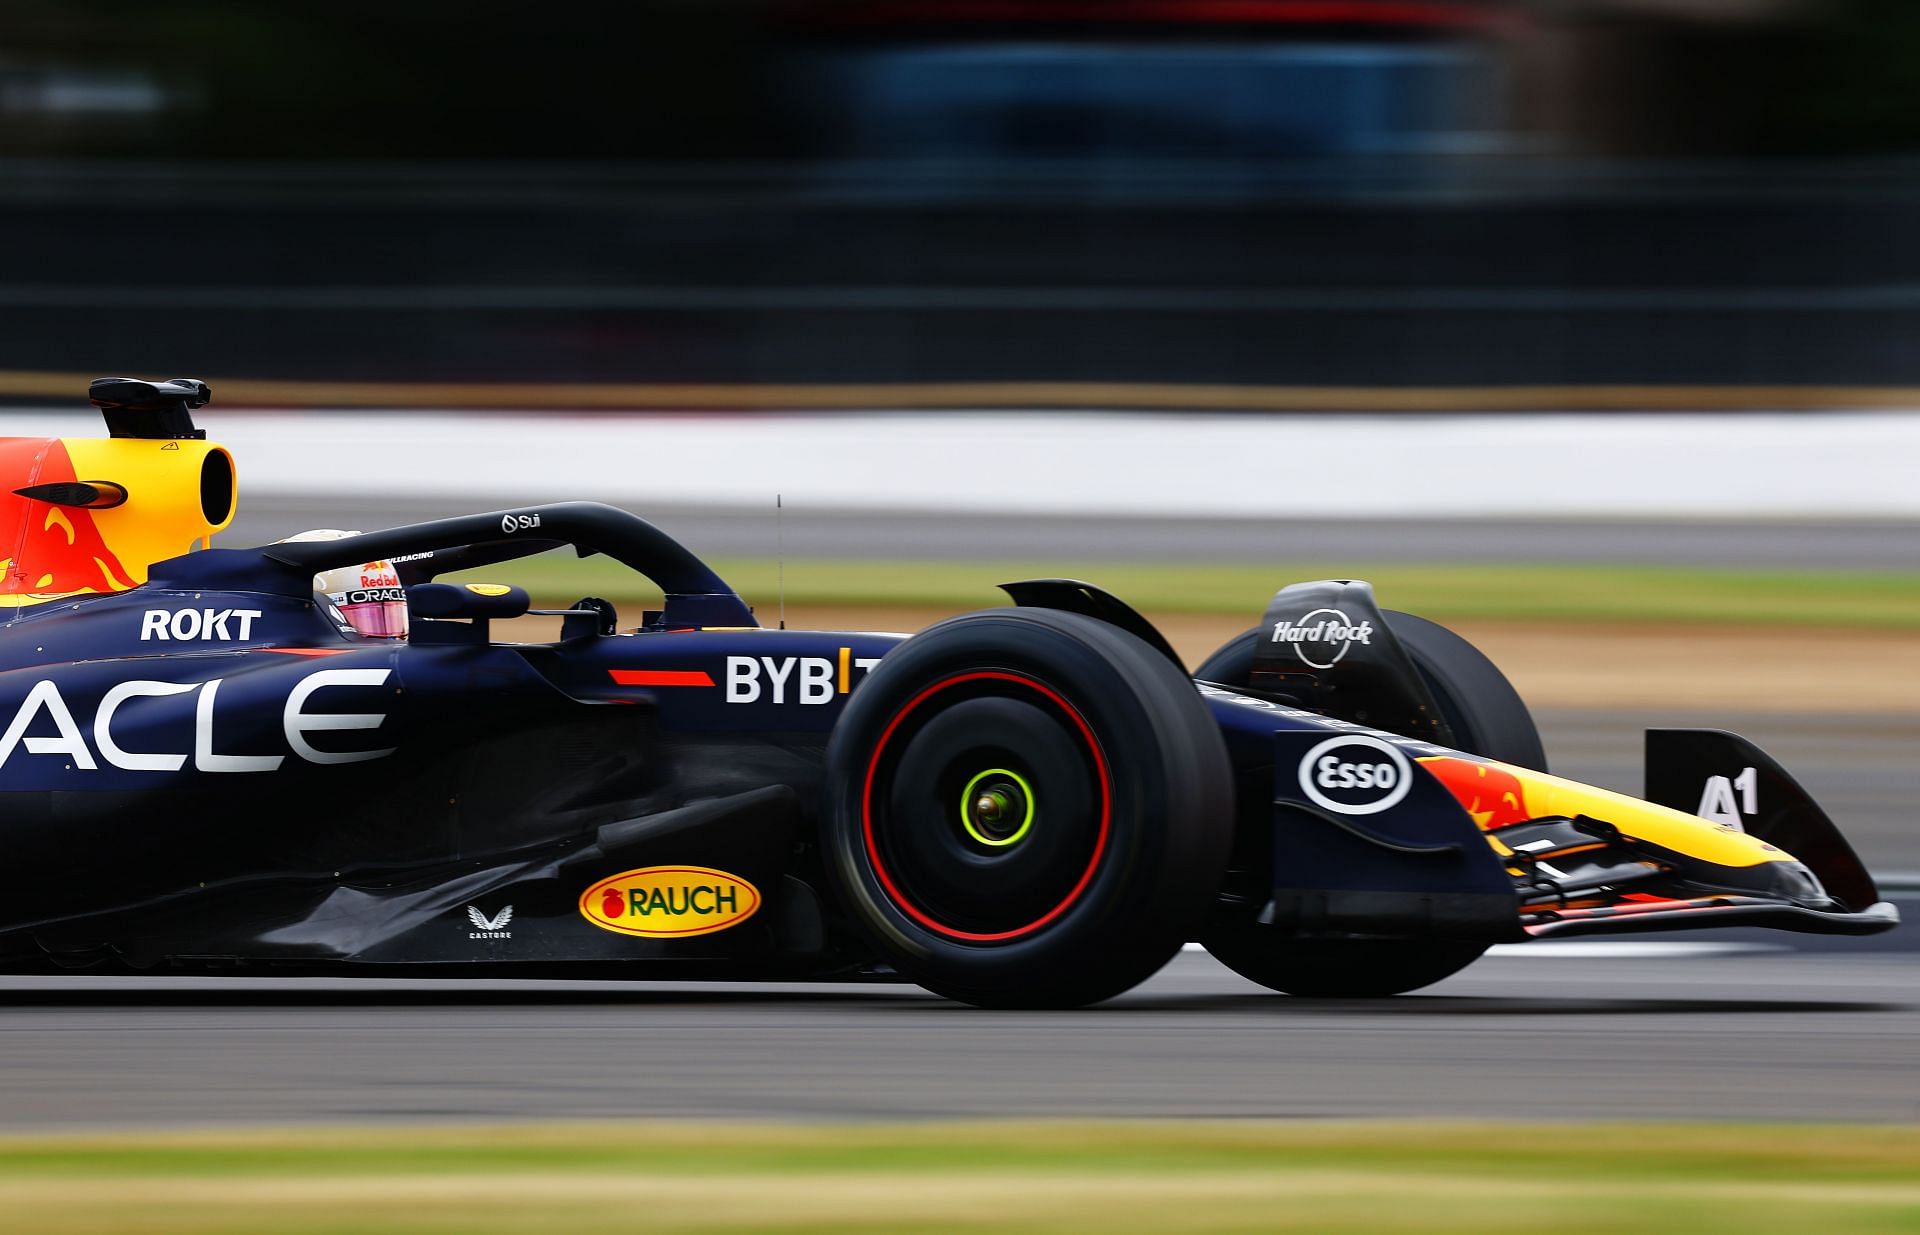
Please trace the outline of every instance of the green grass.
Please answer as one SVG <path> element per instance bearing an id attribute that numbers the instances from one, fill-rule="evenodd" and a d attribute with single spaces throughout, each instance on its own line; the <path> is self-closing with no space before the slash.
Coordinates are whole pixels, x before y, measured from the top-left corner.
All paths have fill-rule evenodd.
<path id="1" fill-rule="evenodd" d="M 0 1139 L 0 1227 L 42 1235 L 114 1232 L 129 1235 L 320 1235 L 578 1232 L 992 1232 L 1378 1232 L 1577 1235 L 1588 1232 L 1920 1232 L 1920 1127 L 1312 1123 L 1031 1123 L 829 1127 L 652 1124 L 154 1134 Z"/>
<path id="2" fill-rule="evenodd" d="M 1722 623 L 1909 629 L 1920 627 L 1920 573 L 1720 570 L 1648 566 L 1330 564 L 1326 563 L 1226 564 L 790 560 L 784 570 L 788 605 L 907 605 L 959 610 L 1007 602 L 994 584 L 1021 578 L 1064 576 L 1095 583 L 1144 611 L 1239 614 L 1254 622 L 1275 590 L 1288 582 L 1333 577 L 1370 579 L 1383 605 L 1441 619 Z M 658 599 L 642 580 L 611 561 L 552 555 L 473 572 L 471 576 L 522 583 L 544 601 L 559 603 L 590 593 L 629 603 Z M 770 559 L 722 559 L 714 567 L 764 615 L 774 612 L 779 591 L 776 564 Z"/>

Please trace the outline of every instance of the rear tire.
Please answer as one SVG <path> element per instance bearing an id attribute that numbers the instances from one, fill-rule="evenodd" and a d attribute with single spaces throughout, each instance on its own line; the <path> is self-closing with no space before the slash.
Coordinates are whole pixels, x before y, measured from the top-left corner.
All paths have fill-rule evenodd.
<path id="1" fill-rule="evenodd" d="M 1193 933 L 1223 874 L 1232 830 L 1231 773 L 1222 737 L 1192 683 L 1178 667 L 1134 636 L 1095 619 L 1050 609 L 987 610 L 936 624 L 889 653 L 849 702 L 829 743 L 824 845 L 843 900 L 901 974 L 946 997 L 986 1007 L 1070 1007 L 1096 1002 L 1125 991 L 1158 970 Z"/>
<path id="2" fill-rule="evenodd" d="M 1199 940 L 1215 958 L 1238 974 L 1271 989 L 1306 997 L 1365 998 L 1389 996 L 1422 988 L 1457 973 L 1482 955 L 1488 945 L 1474 941 L 1391 938 L 1285 938 L 1251 920 L 1245 906 L 1219 910 L 1200 932 Z M 1390 609 L 1382 614 L 1390 630 L 1405 648 L 1452 731 L 1457 749 L 1543 772 L 1548 765 L 1536 725 L 1521 698 L 1497 667 L 1468 641 L 1435 622 Z M 1195 677 L 1229 686 L 1245 686 L 1249 680 L 1260 631 L 1255 628 L 1226 643 L 1202 664 Z"/>

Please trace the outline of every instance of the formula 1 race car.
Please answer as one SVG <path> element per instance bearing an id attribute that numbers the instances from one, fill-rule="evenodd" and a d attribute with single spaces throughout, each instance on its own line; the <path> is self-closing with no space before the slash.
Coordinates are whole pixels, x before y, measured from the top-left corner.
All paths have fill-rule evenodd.
<path id="1" fill-rule="evenodd" d="M 743 979 L 905 979 L 975 1005 L 1070 1006 L 1106 999 L 1143 981 L 1191 939 L 1252 981 L 1303 996 L 1373 996 L 1412 990 L 1460 970 L 1496 941 L 1726 925 L 1856 934 L 1890 929 L 1898 918 L 1832 824 L 1775 762 L 1739 737 L 1711 730 L 1648 733 L 1646 801 L 1550 776 L 1528 711 L 1493 664 L 1434 622 L 1378 608 L 1366 583 L 1334 579 L 1283 587 L 1255 626 L 1189 675 L 1156 628 L 1117 599 L 1085 583 L 1047 578 L 1004 585 L 1014 605 L 948 619 L 911 636 L 767 629 L 707 565 L 651 524 L 611 506 L 569 501 L 249 549 L 210 548 L 235 508 L 234 460 L 192 425 L 205 385 L 102 378 L 93 388 L 109 439 L 0 439 L 7 558 L 0 600 L 0 970 Z M 535 611 L 521 586 L 440 579 L 564 549 L 607 557 L 657 584 L 665 602 L 626 627 L 608 602 L 587 598 L 562 610 L 554 642 L 495 642 L 491 624 Z M 361 634 L 315 577 L 354 567 L 412 616 L 404 639 Z"/>

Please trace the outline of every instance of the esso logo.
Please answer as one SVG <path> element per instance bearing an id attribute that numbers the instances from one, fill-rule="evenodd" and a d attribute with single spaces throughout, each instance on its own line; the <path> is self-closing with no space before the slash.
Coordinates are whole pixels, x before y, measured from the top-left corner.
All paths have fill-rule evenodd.
<path id="1" fill-rule="evenodd" d="M 1381 739 L 1358 735 L 1335 737 L 1314 745 L 1302 758 L 1298 775 L 1302 791 L 1310 801 L 1332 812 L 1349 815 L 1368 815 L 1388 810 L 1403 800 L 1410 791 L 1414 774 L 1407 756 L 1397 747 Z"/>

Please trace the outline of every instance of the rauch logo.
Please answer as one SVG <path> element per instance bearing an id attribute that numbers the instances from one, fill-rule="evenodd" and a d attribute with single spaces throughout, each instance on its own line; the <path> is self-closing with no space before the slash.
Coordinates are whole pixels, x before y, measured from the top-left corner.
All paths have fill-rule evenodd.
<path id="1" fill-rule="evenodd" d="M 581 914 L 596 926 L 615 932 L 650 938 L 675 938 L 711 933 L 729 928 L 751 917 L 761 905 L 761 895 L 752 883 L 726 872 L 704 867 L 678 866 L 641 868 L 614 875 L 595 883 L 582 894 L 579 904 Z"/>

